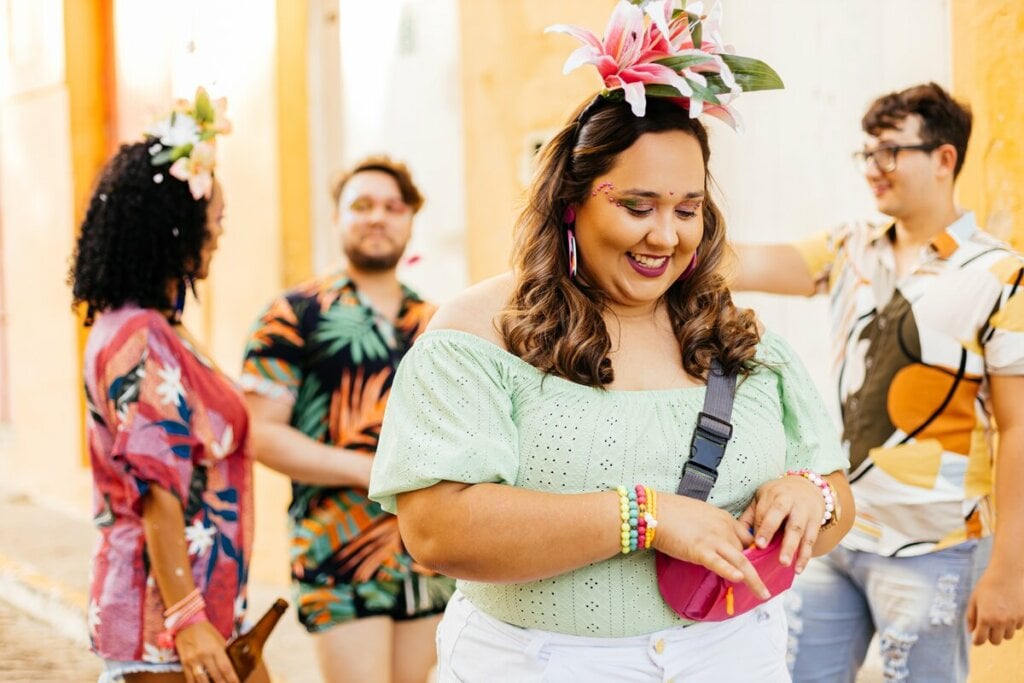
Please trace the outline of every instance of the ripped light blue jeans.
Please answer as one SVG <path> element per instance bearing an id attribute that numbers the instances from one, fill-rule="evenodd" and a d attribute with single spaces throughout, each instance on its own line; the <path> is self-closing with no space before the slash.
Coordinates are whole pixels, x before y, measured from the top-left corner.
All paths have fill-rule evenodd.
<path id="1" fill-rule="evenodd" d="M 991 538 L 980 541 L 969 541 L 947 549 L 914 557 L 893 558 L 839 547 L 824 557 L 812 560 L 785 597 L 790 632 L 787 657 L 794 683 L 853 683 L 874 634 L 878 633 L 885 682 L 960 683 L 967 679 L 969 642 L 965 619 L 968 600 L 976 582 L 987 565 L 991 551 Z"/>

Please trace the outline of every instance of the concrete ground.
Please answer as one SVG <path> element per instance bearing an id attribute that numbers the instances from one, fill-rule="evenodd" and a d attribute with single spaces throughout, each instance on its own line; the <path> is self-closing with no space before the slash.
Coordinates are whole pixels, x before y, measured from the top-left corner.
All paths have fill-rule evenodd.
<path id="1" fill-rule="evenodd" d="M 101 668 L 100 661 L 88 650 L 85 617 L 87 605 L 89 563 L 97 534 L 90 522 L 42 507 L 26 496 L 6 493 L 0 488 L 0 681 L 42 683 L 95 681 Z M 311 640 L 297 622 L 293 607 L 282 619 L 267 644 L 265 658 L 275 683 L 323 683 L 317 668 Z M 279 596 L 287 597 L 287 587 L 250 583 L 250 615 L 255 620 Z"/>

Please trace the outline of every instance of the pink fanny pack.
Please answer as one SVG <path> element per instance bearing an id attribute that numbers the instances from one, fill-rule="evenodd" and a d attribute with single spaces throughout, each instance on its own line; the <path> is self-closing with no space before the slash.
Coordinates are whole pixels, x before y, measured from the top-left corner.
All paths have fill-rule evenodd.
<path id="1" fill-rule="evenodd" d="M 734 583 L 723 578 L 701 565 L 683 561 L 658 553 L 656 559 L 657 576 L 660 592 L 666 603 L 678 614 L 684 618 L 699 621 L 721 621 L 746 612 L 764 602 L 743 583 Z M 783 566 L 778 562 L 782 536 L 780 531 L 765 548 L 750 548 L 743 552 L 753 565 L 773 597 L 789 589 L 793 583 L 795 572 L 792 566 Z"/>
<path id="2" fill-rule="evenodd" d="M 658 553 L 656 557 L 657 580 L 663 600 L 678 614 L 687 619 L 699 621 L 721 621 L 746 612 L 763 603 L 745 584 L 728 581 L 703 566 Z M 719 363 L 714 361 L 709 375 L 703 411 L 699 414 L 696 428 L 691 442 L 690 457 L 683 467 L 682 479 L 677 490 L 678 494 L 706 501 L 717 478 L 717 471 L 732 433 L 730 420 L 736 381 L 736 374 L 725 376 Z M 779 564 L 779 554 L 783 535 L 781 530 L 764 549 L 752 547 L 744 551 L 773 598 L 791 587 L 795 576 L 794 567 Z"/>

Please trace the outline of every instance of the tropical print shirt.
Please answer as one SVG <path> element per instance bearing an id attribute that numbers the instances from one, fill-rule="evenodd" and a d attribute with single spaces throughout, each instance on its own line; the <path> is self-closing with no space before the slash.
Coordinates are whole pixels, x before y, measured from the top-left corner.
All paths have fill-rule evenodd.
<path id="1" fill-rule="evenodd" d="M 857 510 L 854 528 L 842 542 L 848 548 L 889 556 L 921 556 L 992 532 L 992 418 L 988 377 L 995 375 L 1023 375 L 1024 367 L 1024 260 L 1005 244 L 977 228 L 973 213 L 965 213 L 926 247 L 913 271 L 897 278 L 893 245 L 894 227 L 852 223 L 796 245 L 812 273 L 818 274 L 831 299 L 831 332 L 844 431 Z"/>
<path id="2" fill-rule="evenodd" d="M 372 455 L 376 450 L 388 395 L 398 363 L 426 326 L 435 309 L 403 285 L 403 299 L 395 324 L 379 314 L 346 274 L 336 273 L 307 282 L 273 301 L 257 321 L 247 344 L 241 381 L 243 389 L 292 404 L 291 425 L 315 441 Z M 365 491 L 308 485 L 293 481 L 293 497 L 290 509 L 292 540 L 291 556 L 293 577 L 302 584 L 325 587 L 368 581 L 359 564 L 380 561 L 378 550 L 387 554 L 380 572 L 374 578 L 402 582 L 411 572 L 411 559 L 400 547 L 396 520 L 367 498 Z M 378 603 L 395 598 L 388 595 L 367 595 L 374 586 L 366 585 L 362 594 Z M 359 538 L 373 528 L 372 539 L 393 539 L 393 545 Z"/>
<path id="3" fill-rule="evenodd" d="M 248 420 L 241 394 L 233 384 L 177 335 L 163 316 L 152 310 L 128 306 L 102 314 L 91 330 L 85 353 L 85 387 L 88 407 L 87 434 L 94 484 L 94 521 L 101 534 L 93 559 L 88 621 L 92 649 L 104 659 L 153 662 L 177 662 L 175 650 L 159 648 L 157 637 L 163 630 L 164 603 L 153 576 L 142 521 L 143 498 L 154 484 L 167 490 L 181 500 L 189 561 L 194 582 L 204 595 L 208 620 L 227 639 L 237 632 L 245 612 L 247 574 L 253 535 L 252 464 L 247 445 Z"/>

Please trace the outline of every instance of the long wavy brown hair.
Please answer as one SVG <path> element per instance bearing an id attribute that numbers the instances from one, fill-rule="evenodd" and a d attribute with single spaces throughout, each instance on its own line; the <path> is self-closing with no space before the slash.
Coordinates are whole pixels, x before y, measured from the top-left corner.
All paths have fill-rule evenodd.
<path id="1" fill-rule="evenodd" d="M 645 134 L 679 130 L 691 135 L 700 143 L 705 167 L 705 200 L 703 204 L 703 236 L 698 248 L 699 258 L 695 271 L 686 279 L 673 283 L 663 297 L 681 350 L 684 368 L 691 376 L 705 379 L 715 357 L 727 372 L 749 373 L 760 337 L 753 311 L 736 308 L 718 268 L 726 245 L 724 220 L 711 197 L 707 168 L 710 152 L 706 129 L 675 102 L 649 97 L 645 117 L 635 117 L 627 103 L 599 97 L 581 106 L 541 152 L 538 168 L 529 191 L 528 201 L 517 222 L 513 254 L 513 291 L 497 322 L 508 350 L 541 370 L 584 385 L 602 387 L 613 382 L 614 373 L 609 359 L 611 341 L 603 316 L 608 296 L 590 283 L 582 263 L 575 279 L 569 278 L 566 227 L 561 221 L 568 206 L 582 204 L 590 195 L 595 180 L 610 171 L 619 155 Z"/>

